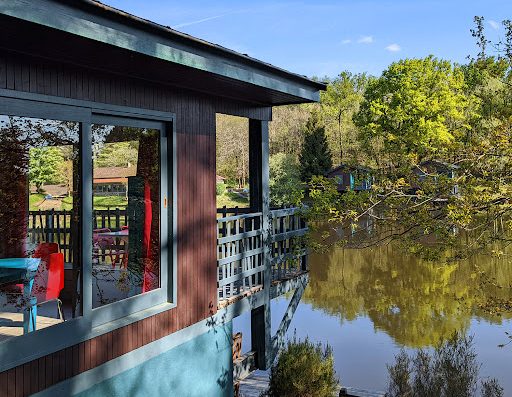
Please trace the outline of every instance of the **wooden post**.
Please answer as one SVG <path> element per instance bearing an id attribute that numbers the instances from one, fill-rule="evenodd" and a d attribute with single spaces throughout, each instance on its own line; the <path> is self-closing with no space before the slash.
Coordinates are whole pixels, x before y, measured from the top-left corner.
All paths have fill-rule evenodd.
<path id="1" fill-rule="evenodd" d="M 263 232 L 262 237 L 264 250 L 262 259 L 265 266 L 263 281 L 264 304 L 251 312 L 251 334 L 252 350 L 257 352 L 256 362 L 258 369 L 267 370 L 271 365 L 273 360 L 271 334 L 271 324 L 270 297 L 272 277 L 271 270 L 270 240 L 269 229 L 270 222 L 269 199 L 269 167 L 268 163 L 269 149 L 268 122 L 250 119 L 249 126 L 250 201 L 252 212 L 262 212 L 262 222 L 261 227 Z"/>

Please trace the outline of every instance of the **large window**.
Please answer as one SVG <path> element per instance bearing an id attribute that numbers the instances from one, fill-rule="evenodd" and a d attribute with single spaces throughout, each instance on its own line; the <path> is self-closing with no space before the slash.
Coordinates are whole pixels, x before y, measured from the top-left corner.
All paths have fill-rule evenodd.
<path id="1" fill-rule="evenodd" d="M 0 97 L 0 344 L 14 342 L 16 349 L 0 349 L 2 363 L 16 361 L 20 355 L 30 356 L 51 348 L 48 344 L 38 344 L 34 336 L 40 330 L 45 330 L 45 341 L 54 340 L 61 347 L 63 343 L 74 344 L 94 334 L 93 327 L 108 323 L 130 314 L 139 313 L 142 318 L 161 304 L 173 301 L 175 292 L 170 282 L 175 258 L 175 220 L 171 215 L 174 201 L 174 142 L 167 143 L 167 130 L 173 117 L 159 113 L 142 120 L 140 111 L 133 117 L 120 117 L 122 107 L 111 110 L 116 116 L 97 114 L 89 107 L 57 105 Z M 24 334 L 31 343 L 17 343 Z"/>
<path id="2" fill-rule="evenodd" d="M 75 122 L 12 116 L 0 116 L 0 341 L 61 323 L 81 315 L 81 297 L 80 278 L 82 266 L 80 258 L 80 222 L 79 137 L 79 125 Z"/>

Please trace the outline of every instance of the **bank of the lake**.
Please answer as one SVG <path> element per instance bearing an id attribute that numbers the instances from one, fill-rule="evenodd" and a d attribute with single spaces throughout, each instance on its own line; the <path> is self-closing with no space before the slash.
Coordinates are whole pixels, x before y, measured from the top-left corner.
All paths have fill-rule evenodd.
<path id="1" fill-rule="evenodd" d="M 328 254 L 313 254 L 310 259 L 310 283 L 296 312 L 289 331 L 303 338 L 307 336 L 314 341 L 329 342 L 333 348 L 337 373 L 344 385 L 375 390 L 385 390 L 387 383 L 386 364 L 391 363 L 400 349 L 429 348 L 456 331 L 474 335 L 475 348 L 482 366 L 480 376 L 485 377 L 496 377 L 504 388 L 506 396 L 512 396 L 512 345 L 500 349 L 497 345 L 507 341 L 505 332 L 512 332 L 512 313 L 492 315 L 480 307 L 491 297 L 511 298 L 512 260 L 508 257 L 497 258 L 482 256 L 461 263 L 446 265 L 425 262 L 389 246 L 362 250 L 333 248 Z M 243 316 L 234 323 L 234 329 L 244 332 L 244 350 L 250 350 L 250 327 L 249 316 Z M 273 326 L 277 326 L 288 305 L 287 299 L 274 300 L 272 307 Z"/>

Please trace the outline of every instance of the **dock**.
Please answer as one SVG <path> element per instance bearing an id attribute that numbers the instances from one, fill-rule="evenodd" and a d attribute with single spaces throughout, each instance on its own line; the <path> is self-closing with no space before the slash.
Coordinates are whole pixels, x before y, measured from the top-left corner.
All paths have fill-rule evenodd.
<path id="1" fill-rule="evenodd" d="M 256 370 L 244 379 L 240 381 L 239 397 L 259 397 L 268 388 L 269 382 L 269 374 L 265 371 Z M 355 397 L 385 397 L 385 393 L 382 391 L 372 391 L 351 387 L 339 386 L 334 396 Z"/>

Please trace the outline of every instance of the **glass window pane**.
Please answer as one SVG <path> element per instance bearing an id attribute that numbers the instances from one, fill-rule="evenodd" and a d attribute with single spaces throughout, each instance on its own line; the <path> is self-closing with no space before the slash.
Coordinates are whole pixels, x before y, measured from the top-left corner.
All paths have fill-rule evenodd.
<path id="1" fill-rule="evenodd" d="M 153 290 L 160 287 L 160 130 L 94 124 L 92 128 L 93 144 L 93 261 L 92 265 L 93 289 L 93 309 L 98 307 Z"/>
<path id="2" fill-rule="evenodd" d="M 80 315 L 80 285 L 81 265 L 79 261 L 79 204 L 80 198 L 79 185 L 79 124 L 72 122 L 0 115 L 0 319 L 0 341 L 48 327 Z"/>

